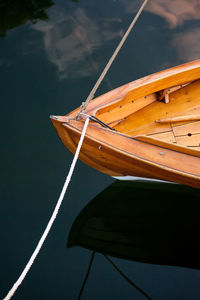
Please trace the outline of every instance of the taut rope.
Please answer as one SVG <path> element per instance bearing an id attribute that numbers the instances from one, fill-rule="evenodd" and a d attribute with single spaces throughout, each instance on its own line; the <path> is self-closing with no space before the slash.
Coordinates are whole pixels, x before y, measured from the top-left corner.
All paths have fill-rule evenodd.
<path id="1" fill-rule="evenodd" d="M 103 254 L 104 256 L 111 264 L 119 273 L 121 276 L 125 278 L 125 280 L 139 292 L 144 295 L 147 299 L 152 300 L 152 298 L 138 286 L 123 273 L 113 262 L 107 255 Z"/>
<path id="2" fill-rule="evenodd" d="M 152 300 L 152 298 L 142 289 L 131 280 L 122 272 L 106 254 L 101 253 L 111 264 L 122 277 L 133 287 L 145 297 L 150 300 Z M 88 279 L 91 269 L 94 260 L 95 254 L 97 252 L 93 251 L 91 256 L 89 264 L 86 275 L 85 276 L 83 283 L 81 287 L 81 289 L 79 293 L 78 300 L 80 300 L 82 296 L 84 288 Z"/>
<path id="3" fill-rule="evenodd" d="M 55 208 L 51 217 L 44 232 L 37 245 L 33 253 L 24 269 L 18 279 L 3 300 L 10 300 L 24 279 L 30 269 L 36 258 L 49 232 L 58 213 L 60 207 L 64 198 L 65 194 L 73 173 L 80 151 L 85 135 L 89 121 L 89 117 L 87 117 L 84 125 L 80 140 L 77 147 L 76 152 L 69 171 Z M 80 113 L 83 113 L 90 101 L 93 97 L 97 89 L 108 71 L 110 67 L 117 55 L 119 51 L 122 47 L 133 27 L 143 10 L 148 1 L 149 0 L 145 0 L 134 18 L 130 25 L 113 54 L 93 88 L 90 93 L 85 102 L 81 104 L 81 109 L 77 117 L 80 118 Z"/>
<path id="4" fill-rule="evenodd" d="M 109 60 L 102 73 L 92 89 L 85 102 L 82 103 L 79 114 L 78 115 L 78 119 L 82 118 L 81 117 L 81 113 L 85 113 L 84 112 L 87 107 L 89 103 L 93 98 L 95 94 L 95 93 L 105 76 L 119 52 L 127 38 L 132 29 L 139 17 L 148 1 L 149 0 L 145 0 L 140 8 L 134 18 L 124 35 L 121 40 L 110 59 Z"/>

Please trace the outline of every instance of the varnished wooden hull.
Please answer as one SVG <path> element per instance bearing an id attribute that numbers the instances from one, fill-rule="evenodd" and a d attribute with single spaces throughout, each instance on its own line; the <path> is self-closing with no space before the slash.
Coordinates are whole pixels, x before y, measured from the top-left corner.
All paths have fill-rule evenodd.
<path id="1" fill-rule="evenodd" d="M 134 176 L 152 178 L 175 182 L 192 186 L 200 189 L 200 151 L 179 145 L 156 139 L 143 135 L 130 136 L 122 132 L 117 132 L 101 127 L 98 123 L 90 122 L 87 131 L 80 155 L 80 159 L 85 163 L 94 168 L 102 172 L 111 176 Z M 158 73 L 126 85 L 101 96 L 94 100 L 88 107 L 86 113 L 91 114 L 96 114 L 99 118 L 99 111 L 101 110 L 102 118 L 107 118 L 107 111 L 104 109 L 108 106 L 118 110 L 117 102 L 121 104 L 126 102 L 129 106 L 131 101 L 127 102 L 129 95 L 136 93 L 135 97 L 141 97 L 142 93 L 147 94 L 154 93 L 160 90 L 159 84 L 166 87 L 171 85 L 170 77 L 175 84 L 175 79 L 178 84 L 183 84 L 188 81 L 194 81 L 200 78 L 200 60 L 186 65 Z M 79 110 L 78 109 L 64 117 L 53 117 L 52 121 L 61 139 L 66 147 L 73 153 L 75 152 L 80 136 L 84 124 L 84 120 L 76 120 L 75 118 Z M 111 114 L 114 123 L 118 115 Z M 143 84 L 143 89 L 140 88 Z M 129 85 L 130 91 L 128 89 Z"/>

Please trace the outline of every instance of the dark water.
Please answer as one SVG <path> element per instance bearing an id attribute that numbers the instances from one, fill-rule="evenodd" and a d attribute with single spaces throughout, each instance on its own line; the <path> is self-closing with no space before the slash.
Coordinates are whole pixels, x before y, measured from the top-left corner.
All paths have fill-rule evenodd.
<path id="1" fill-rule="evenodd" d="M 66 150 L 58 138 L 48 118 L 50 114 L 65 114 L 78 106 L 86 98 L 104 66 L 142 1 L 125 0 L 77 1 L 61 0 L 54 3 L 50 0 L 42 1 L 2 1 L 0 3 L 0 88 L 1 110 L 1 190 L 0 213 L 0 298 L 4 297 L 21 272 L 37 243 L 45 227 L 54 207 L 72 159 L 72 155 Z M 181 63 L 199 58 L 200 38 L 200 2 L 195 0 L 157 1 L 150 1 L 135 28 L 98 91 L 99 95 L 115 87 L 140 77 Z M 56 299 L 76 299 L 91 257 L 91 251 L 78 247 L 67 249 L 66 245 L 70 228 L 75 218 L 88 202 L 114 180 L 94 170 L 79 162 L 58 217 L 36 261 L 25 280 L 16 293 L 13 299 L 47 300 Z M 154 265 L 114 258 L 114 260 L 125 273 L 154 299 L 200 299 L 200 271 L 191 268 Z M 145 299 L 122 278 L 105 259 L 102 255 L 97 254 L 82 299 Z M 188 253 L 183 246 L 181 255 Z"/>

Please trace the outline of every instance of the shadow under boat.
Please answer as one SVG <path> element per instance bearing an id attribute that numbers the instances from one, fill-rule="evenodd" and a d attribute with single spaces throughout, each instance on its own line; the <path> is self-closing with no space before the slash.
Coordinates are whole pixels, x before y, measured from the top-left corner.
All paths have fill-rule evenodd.
<path id="1" fill-rule="evenodd" d="M 179 266 L 200 269 L 200 259 L 199 255 L 200 249 L 199 243 L 200 213 L 200 195 L 199 190 L 185 186 L 167 183 L 116 181 L 93 199 L 80 213 L 72 225 L 68 240 L 67 247 L 79 246 L 107 255 L 134 261 L 163 265 Z"/>

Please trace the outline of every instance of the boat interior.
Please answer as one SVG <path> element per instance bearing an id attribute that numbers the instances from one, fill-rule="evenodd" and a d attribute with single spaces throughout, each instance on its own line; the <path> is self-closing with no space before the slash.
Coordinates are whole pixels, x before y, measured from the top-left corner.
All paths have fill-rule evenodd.
<path id="1" fill-rule="evenodd" d="M 130 91 L 118 101 L 104 107 L 102 107 L 96 111 L 95 116 L 108 125 L 117 131 L 133 137 L 140 136 L 146 136 L 169 143 L 172 143 L 200 151 L 200 80 L 195 80 L 195 81 L 172 87 L 141 97 L 137 98 L 133 91 Z"/>

